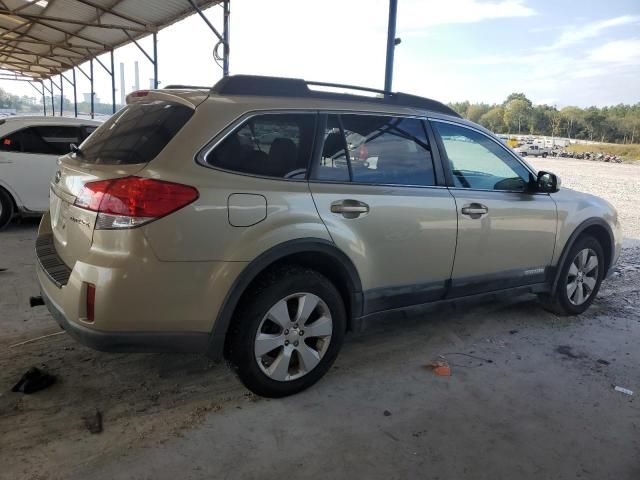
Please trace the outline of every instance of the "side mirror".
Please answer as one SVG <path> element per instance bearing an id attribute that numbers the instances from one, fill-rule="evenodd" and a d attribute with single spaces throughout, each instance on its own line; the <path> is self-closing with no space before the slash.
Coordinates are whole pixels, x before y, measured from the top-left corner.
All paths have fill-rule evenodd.
<path id="1" fill-rule="evenodd" d="M 540 171 L 537 176 L 536 182 L 537 192 L 552 193 L 556 192 L 559 190 L 561 182 L 560 178 L 556 175 L 550 172 Z"/>

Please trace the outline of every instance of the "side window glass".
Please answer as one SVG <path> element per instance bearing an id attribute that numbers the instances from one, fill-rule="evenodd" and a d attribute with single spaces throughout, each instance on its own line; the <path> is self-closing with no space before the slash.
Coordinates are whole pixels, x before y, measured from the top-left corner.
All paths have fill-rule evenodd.
<path id="1" fill-rule="evenodd" d="M 490 190 L 524 191 L 529 181 L 529 171 L 499 145 L 484 135 L 467 128 L 446 123 L 434 121 L 432 124 L 442 139 L 453 175 L 454 187 Z"/>
<path id="2" fill-rule="evenodd" d="M 63 155 L 69 152 L 69 143 L 79 143 L 79 130 L 77 127 L 55 126 L 40 126 L 27 128 L 15 133 L 19 134 L 19 142 L 20 148 L 16 150 L 25 153 L 55 155 Z"/>
<path id="3" fill-rule="evenodd" d="M 11 152 L 21 152 L 21 132 L 19 131 L 8 135 L 4 137 L 0 140 L 0 151 Z"/>
<path id="4" fill-rule="evenodd" d="M 351 162 L 353 182 L 361 183 L 409 185 L 431 186 L 435 185 L 434 166 L 425 130 L 421 120 L 415 119 L 384 116 L 364 115 L 342 115 L 341 118 L 344 129 Z"/>
<path id="5" fill-rule="evenodd" d="M 348 182 L 350 178 L 345 145 L 345 139 L 342 132 L 339 120 L 337 115 L 328 115 L 324 135 L 324 141 L 320 160 L 320 164 L 315 173 L 315 178 L 320 180 Z"/>
<path id="6" fill-rule="evenodd" d="M 80 132 L 78 127 L 64 126 L 43 126 L 41 127 L 32 127 L 35 132 L 47 146 L 43 151 L 33 153 L 51 153 L 57 155 L 63 155 L 69 153 L 71 143 L 80 144 Z"/>
<path id="7" fill-rule="evenodd" d="M 42 137 L 34 127 L 24 129 L 21 133 L 22 151 L 23 153 L 42 154 L 55 154 L 55 152 L 50 145 L 45 142 Z"/>
<path id="8" fill-rule="evenodd" d="M 253 117 L 244 123 L 215 148 L 206 158 L 206 162 L 213 166 L 241 173 L 282 178 L 305 179 L 311 154 L 315 125 L 315 114 L 265 114 Z"/>

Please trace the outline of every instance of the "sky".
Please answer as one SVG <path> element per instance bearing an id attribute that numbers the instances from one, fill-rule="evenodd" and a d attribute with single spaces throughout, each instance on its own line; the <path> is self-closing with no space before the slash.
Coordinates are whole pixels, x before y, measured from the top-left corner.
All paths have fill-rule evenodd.
<path id="1" fill-rule="evenodd" d="M 393 90 L 416 94 L 447 102 L 468 100 L 474 102 L 501 103 L 511 92 L 524 92 L 535 104 L 590 106 L 640 102 L 640 0 L 398 0 L 397 36 L 402 40 L 395 50 Z M 231 0 L 230 70 L 233 75 L 240 73 L 296 77 L 312 80 L 383 88 L 388 10 L 388 0 L 268 0 Z M 160 86 L 174 84 L 213 85 L 223 74 L 214 61 L 212 51 L 217 39 L 198 16 L 194 15 L 161 31 L 158 36 Z M 133 61 L 139 60 L 141 88 L 147 88 L 152 74 L 151 64 L 132 44 L 115 51 L 117 85 L 119 90 L 119 62 L 125 62 L 126 92 L 133 90 Z M 110 77 L 96 65 L 96 92 L 101 101 L 110 101 Z M 27 84 L 0 80 L 0 87 L 17 94 L 35 95 L 35 91 Z M 222 7 L 216 6 L 204 11 L 215 26 L 222 27 Z M 89 83 L 79 75 L 78 92 L 89 92 Z M 151 52 L 150 37 L 139 42 Z M 65 96 L 69 96 L 71 88 L 66 85 Z"/>

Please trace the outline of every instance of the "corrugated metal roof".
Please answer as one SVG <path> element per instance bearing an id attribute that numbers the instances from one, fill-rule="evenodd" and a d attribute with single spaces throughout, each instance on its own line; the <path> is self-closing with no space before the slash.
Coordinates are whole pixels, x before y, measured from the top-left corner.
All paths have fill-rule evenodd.
<path id="1" fill-rule="evenodd" d="M 104 53 L 150 34 L 195 13 L 188 0 L 0 0 L 0 71 L 21 76 L 27 79 L 41 79 L 56 75 Z M 202 9 L 218 4 L 221 0 L 195 0 L 196 4 Z"/>

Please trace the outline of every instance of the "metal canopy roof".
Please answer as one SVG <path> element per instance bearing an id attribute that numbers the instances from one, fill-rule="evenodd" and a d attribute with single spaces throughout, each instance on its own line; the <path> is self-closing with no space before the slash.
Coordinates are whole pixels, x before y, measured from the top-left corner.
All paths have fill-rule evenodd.
<path id="1" fill-rule="evenodd" d="M 194 13 L 194 9 L 189 0 L 0 0 L 0 75 L 7 74 L 27 80 L 42 80 L 68 70 L 102 54 L 153 33 Z M 223 0 L 192 0 L 201 10 L 219 3 Z"/>

